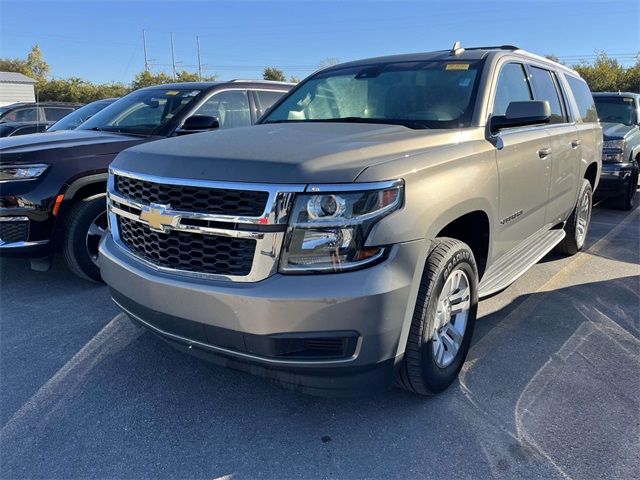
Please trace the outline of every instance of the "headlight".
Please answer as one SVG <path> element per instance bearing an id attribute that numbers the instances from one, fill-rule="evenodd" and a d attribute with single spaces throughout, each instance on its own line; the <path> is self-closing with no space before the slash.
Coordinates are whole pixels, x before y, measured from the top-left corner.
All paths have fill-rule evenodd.
<path id="1" fill-rule="evenodd" d="M 350 186 L 351 191 L 330 191 L 332 187 L 322 187 L 323 192 L 319 193 L 296 195 L 280 263 L 280 271 L 286 273 L 340 272 L 359 268 L 384 258 L 386 251 L 383 246 L 365 247 L 367 238 L 371 229 L 379 220 L 402 206 L 404 187 L 403 181 L 399 180 L 376 185 L 368 184 L 360 191 L 354 191 L 358 184 Z"/>
<path id="2" fill-rule="evenodd" d="M 603 148 L 606 149 L 618 149 L 623 150 L 624 148 L 624 140 L 620 139 L 616 140 L 605 140 L 603 143 Z"/>
<path id="3" fill-rule="evenodd" d="M 29 165 L 10 165 L 0 166 L 0 182 L 20 180 L 28 180 L 37 178 L 46 171 L 49 165 L 45 164 L 33 164 Z"/>

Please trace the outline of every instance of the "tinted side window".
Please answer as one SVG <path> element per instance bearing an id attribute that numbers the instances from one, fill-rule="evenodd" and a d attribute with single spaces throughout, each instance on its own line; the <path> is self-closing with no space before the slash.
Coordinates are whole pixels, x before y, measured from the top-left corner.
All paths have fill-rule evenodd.
<path id="1" fill-rule="evenodd" d="M 535 90 L 536 100 L 543 101 L 549 101 L 551 113 L 550 123 L 564 123 L 566 120 L 564 116 L 559 95 L 556 86 L 555 82 L 550 71 L 536 67 L 531 67 L 532 82 Z"/>
<path id="2" fill-rule="evenodd" d="M 523 65 L 518 63 L 509 63 L 502 67 L 497 84 L 493 111 L 493 115 L 504 115 L 510 102 L 533 100 L 531 91 Z"/>
<path id="3" fill-rule="evenodd" d="M 11 112 L 4 117 L 3 116 L 3 120 L 7 121 L 22 122 L 26 122 L 37 121 L 37 109 L 34 107 L 27 108 L 17 109 Z"/>
<path id="4" fill-rule="evenodd" d="M 73 111 L 73 109 L 66 108 L 50 107 L 45 107 L 45 116 L 48 121 L 57 121 L 61 119 Z"/>
<path id="5" fill-rule="evenodd" d="M 583 80 L 569 75 L 565 75 L 576 102 L 582 122 L 598 122 L 598 117 L 594 101 L 588 86 Z"/>
<path id="6" fill-rule="evenodd" d="M 255 92 L 258 99 L 260 113 L 263 113 L 285 94 L 285 92 L 268 91 L 256 90 Z"/>
<path id="7" fill-rule="evenodd" d="M 214 95 L 205 102 L 193 115 L 203 115 L 217 117 L 220 124 L 220 128 L 231 128 L 251 125 L 251 118 L 247 91 L 224 91 Z"/>

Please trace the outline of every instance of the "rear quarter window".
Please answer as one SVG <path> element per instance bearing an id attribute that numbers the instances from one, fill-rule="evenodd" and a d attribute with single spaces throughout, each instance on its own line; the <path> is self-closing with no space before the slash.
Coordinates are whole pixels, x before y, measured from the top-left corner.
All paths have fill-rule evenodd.
<path id="1" fill-rule="evenodd" d="M 571 91 L 577 105 L 579 114 L 583 122 L 598 122 L 598 116 L 595 104 L 590 90 L 585 81 L 569 75 L 565 75 Z"/>

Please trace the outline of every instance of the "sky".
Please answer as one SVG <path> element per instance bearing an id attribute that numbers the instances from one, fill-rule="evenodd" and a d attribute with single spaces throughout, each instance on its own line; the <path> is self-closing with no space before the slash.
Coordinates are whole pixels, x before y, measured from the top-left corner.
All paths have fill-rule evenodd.
<path id="1" fill-rule="evenodd" d="M 148 58 L 152 71 L 172 73 L 170 35 L 173 31 L 177 70 L 197 71 L 196 35 L 200 37 L 201 62 L 204 74 L 215 74 L 221 79 L 260 78 L 264 66 L 274 66 L 303 79 L 328 58 L 344 61 L 390 54 L 449 49 L 457 39 L 465 46 L 512 44 L 541 55 L 553 54 L 570 64 L 593 59 L 596 51 L 605 51 L 626 65 L 634 63 L 640 48 L 640 0 L 592 1 L 588 0 L 430 1 L 245 1 L 73 0 L 0 0 L 0 57 L 25 57 L 33 44 L 39 44 L 55 78 L 77 77 L 96 82 L 130 82 L 144 67 L 142 30 L 146 30 Z"/>

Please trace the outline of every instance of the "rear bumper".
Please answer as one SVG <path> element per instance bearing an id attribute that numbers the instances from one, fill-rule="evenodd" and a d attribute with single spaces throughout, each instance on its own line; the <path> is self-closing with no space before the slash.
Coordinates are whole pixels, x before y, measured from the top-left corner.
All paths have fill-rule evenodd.
<path id="1" fill-rule="evenodd" d="M 160 272 L 135 260 L 107 236 L 100 247 L 102 279 L 111 287 L 113 298 L 133 320 L 189 353 L 210 359 L 215 363 L 267 377 L 286 387 L 312 394 L 347 395 L 386 389 L 393 384 L 395 366 L 404 351 L 401 339 L 408 310 L 413 310 L 412 287 L 416 266 L 425 246 L 422 241 L 396 245 L 385 262 L 361 271 L 337 274 L 295 276 L 278 274 L 257 283 L 238 283 L 196 279 Z M 287 350 L 287 346 L 311 337 L 342 338 L 346 347 L 341 355 L 320 355 L 303 358 Z"/>

